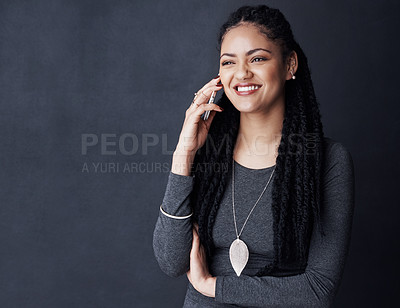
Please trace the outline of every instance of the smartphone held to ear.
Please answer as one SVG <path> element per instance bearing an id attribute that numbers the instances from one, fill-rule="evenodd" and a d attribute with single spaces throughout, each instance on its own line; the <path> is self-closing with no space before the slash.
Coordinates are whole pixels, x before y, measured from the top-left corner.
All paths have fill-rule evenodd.
<path id="1" fill-rule="evenodd" d="M 215 98 L 216 94 L 216 91 L 213 91 L 207 104 L 211 104 L 214 103 Z M 205 122 L 209 117 L 210 114 L 210 110 L 206 110 L 208 111 L 205 111 L 201 117 Z M 219 81 L 218 85 L 222 86 L 221 81 Z M 218 76 L 214 79 L 219 78 L 220 74 L 218 72 Z"/>
<path id="2" fill-rule="evenodd" d="M 208 110 L 204 112 L 202 116 L 203 120 L 205 121 L 209 118 L 210 112 L 210 110 Z M 213 91 L 209 100 L 207 104 L 209 104 L 214 103 L 215 95 L 216 95 L 215 91 Z"/>

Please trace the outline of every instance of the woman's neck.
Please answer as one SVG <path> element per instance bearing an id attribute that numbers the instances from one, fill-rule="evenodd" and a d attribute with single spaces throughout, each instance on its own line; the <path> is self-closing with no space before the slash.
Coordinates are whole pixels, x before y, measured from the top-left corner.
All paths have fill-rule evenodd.
<path id="1" fill-rule="evenodd" d="M 235 145 L 234 154 L 234 159 L 239 163 L 247 167 L 257 169 L 268 167 L 274 165 L 276 160 L 278 147 L 280 143 L 284 116 L 284 103 L 281 107 L 275 108 L 267 113 L 240 113 L 240 123 L 237 140 Z"/>

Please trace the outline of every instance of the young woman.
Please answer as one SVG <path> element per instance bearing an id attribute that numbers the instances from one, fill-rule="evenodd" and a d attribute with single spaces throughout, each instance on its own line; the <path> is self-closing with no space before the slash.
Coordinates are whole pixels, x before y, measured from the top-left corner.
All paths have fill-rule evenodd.
<path id="1" fill-rule="evenodd" d="M 232 305 L 248 307 L 329 307 L 338 288 L 349 244 L 354 203 L 354 182 L 352 158 L 343 145 L 324 136 L 320 116 L 306 57 L 293 36 L 290 25 L 280 11 L 266 6 L 246 7 L 237 10 L 221 28 L 220 39 L 220 74 L 200 89 L 188 109 L 173 159 L 171 172 L 155 230 L 153 244 L 156 257 L 163 271 L 175 277 L 186 273 L 189 281 L 184 307 L 228 307 Z M 211 95 L 222 89 L 224 93 L 217 104 L 207 104 Z M 212 112 L 206 121 L 201 115 L 208 110 Z"/>

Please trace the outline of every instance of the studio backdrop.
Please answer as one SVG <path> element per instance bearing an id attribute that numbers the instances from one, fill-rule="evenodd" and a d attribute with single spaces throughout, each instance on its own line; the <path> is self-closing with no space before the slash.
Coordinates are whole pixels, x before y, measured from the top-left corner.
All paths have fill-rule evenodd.
<path id="1" fill-rule="evenodd" d="M 152 236 L 171 166 L 172 153 L 175 148 L 186 111 L 196 91 L 218 73 L 219 59 L 217 48 L 218 29 L 233 10 L 244 4 L 266 4 L 280 9 L 291 23 L 295 36 L 308 57 L 326 136 L 343 143 L 353 156 L 356 179 L 356 204 L 351 244 L 344 274 L 335 307 L 389 307 L 397 296 L 400 254 L 397 236 L 399 155 L 398 56 L 399 3 L 395 1 L 352 0 L 324 1 L 220 1 L 36 0 L 0 0 L 0 110 L 1 140 L 0 165 L 0 307 L 181 307 L 186 289 L 187 277 L 170 278 L 160 270 L 153 254 Z"/>

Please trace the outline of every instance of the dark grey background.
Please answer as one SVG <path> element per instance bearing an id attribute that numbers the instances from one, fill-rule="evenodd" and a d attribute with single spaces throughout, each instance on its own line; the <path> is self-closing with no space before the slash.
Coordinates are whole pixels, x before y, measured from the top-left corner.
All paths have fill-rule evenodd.
<path id="1" fill-rule="evenodd" d="M 175 147 L 186 109 L 194 92 L 218 73 L 217 30 L 231 11 L 243 4 L 256 4 L 264 1 L 77 1 L 37 1 L 3 0 L 0 4 L 0 114 L 1 128 L 0 187 L 0 307 L 179 307 L 183 301 L 187 277 L 172 280 L 161 272 L 153 256 L 152 233 L 164 192 L 171 160 L 171 152 Z M 399 51 L 398 32 L 399 1 L 353 1 L 282 1 L 265 1 L 281 9 L 291 23 L 296 37 L 308 56 L 322 113 L 326 135 L 343 143 L 353 155 L 356 174 L 356 208 L 350 252 L 341 288 L 336 301 L 336 307 L 388 307 L 396 301 L 399 288 L 398 200 L 399 148 Z M 82 154 L 82 134 L 95 134 L 100 142 L 89 148 L 86 155 Z M 119 165 L 119 170 L 94 171 L 93 163 L 102 163 L 106 167 Z M 132 155 L 123 154 L 135 146 L 132 136 L 137 136 L 137 151 Z M 126 163 L 135 165 L 139 169 L 122 172 Z M 121 151 L 118 143 L 122 136 L 128 136 Z M 81 172 L 85 162 L 90 172 Z M 110 144 L 101 143 L 102 134 Z"/>

